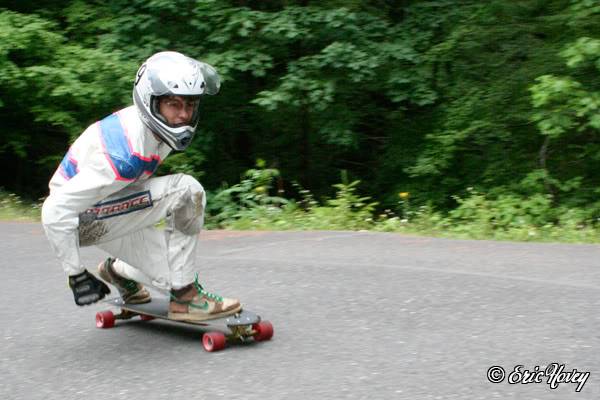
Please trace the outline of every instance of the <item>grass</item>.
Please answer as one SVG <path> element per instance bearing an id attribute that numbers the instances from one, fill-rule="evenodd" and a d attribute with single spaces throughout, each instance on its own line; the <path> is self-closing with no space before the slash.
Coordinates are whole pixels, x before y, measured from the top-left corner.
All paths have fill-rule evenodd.
<path id="1" fill-rule="evenodd" d="M 17 195 L 0 191 L 0 221 L 14 221 L 33 222 L 40 221 L 41 217 L 41 202 L 37 203 L 33 202 L 24 201 Z"/>
<path id="2" fill-rule="evenodd" d="M 459 222 L 437 214 L 418 217 L 410 221 L 396 217 L 380 217 L 376 219 L 366 218 L 359 222 L 350 220 L 342 221 L 339 217 L 339 211 L 333 208 L 319 207 L 318 212 L 307 212 L 296 210 L 292 212 L 273 209 L 269 210 L 249 210 L 234 219 L 223 221 L 218 226 L 222 228 L 237 230 L 341 230 L 391 232 L 432 237 L 456 239 L 489 240 L 529 242 L 593 243 L 600 243 L 600 231 L 597 227 L 575 224 L 548 224 L 541 226 L 526 224 L 513 227 L 501 228 L 487 222 L 476 221 L 472 222 Z M 210 225 L 210 217 L 206 220 Z"/>
<path id="3" fill-rule="evenodd" d="M 308 212 L 290 205 L 282 207 L 270 207 L 257 206 L 215 223 L 214 217 L 207 216 L 206 229 L 220 228 L 239 230 L 356 230 L 403 233 L 424 236 L 463 239 L 539 242 L 600 243 L 600 229 L 594 226 L 572 223 L 538 225 L 524 224 L 502 228 L 481 220 L 461 222 L 442 216 L 438 213 L 424 212 L 417 212 L 410 221 L 396 216 L 383 214 L 371 219 L 369 213 L 357 213 L 346 210 L 342 212 L 339 206 L 319 206 L 313 208 Z M 41 202 L 26 201 L 14 194 L 0 191 L 0 221 L 40 222 L 41 217 Z"/>

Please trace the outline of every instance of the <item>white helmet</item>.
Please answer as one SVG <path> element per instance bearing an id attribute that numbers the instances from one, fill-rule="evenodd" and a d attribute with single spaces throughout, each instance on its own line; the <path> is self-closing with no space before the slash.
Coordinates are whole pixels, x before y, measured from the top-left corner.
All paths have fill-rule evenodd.
<path id="1" fill-rule="evenodd" d="M 158 100 L 159 96 L 172 95 L 198 97 L 204 94 L 214 95 L 218 93 L 220 86 L 220 79 L 215 69 L 208 64 L 195 60 L 177 52 L 159 52 L 150 57 L 138 70 L 133 91 L 133 101 L 144 124 L 174 150 L 183 150 L 188 147 L 194 135 L 199 118 L 198 101 L 189 125 L 182 125 L 173 126 L 160 114 Z"/>

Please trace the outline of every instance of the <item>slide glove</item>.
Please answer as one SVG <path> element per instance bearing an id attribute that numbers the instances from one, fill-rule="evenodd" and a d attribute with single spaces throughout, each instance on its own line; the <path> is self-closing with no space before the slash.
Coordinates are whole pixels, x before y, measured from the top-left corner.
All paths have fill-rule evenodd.
<path id="1" fill-rule="evenodd" d="M 104 298 L 110 291 L 109 287 L 103 282 L 86 270 L 83 272 L 76 275 L 69 276 L 69 286 L 73 291 L 75 303 L 79 306 L 88 305 L 96 302 Z"/>

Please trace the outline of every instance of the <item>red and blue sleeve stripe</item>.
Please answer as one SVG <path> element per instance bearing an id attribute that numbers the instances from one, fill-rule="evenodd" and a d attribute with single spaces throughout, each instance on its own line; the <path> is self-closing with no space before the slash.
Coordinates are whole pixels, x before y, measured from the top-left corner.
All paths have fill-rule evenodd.
<path id="1" fill-rule="evenodd" d="M 65 179 L 69 180 L 79 172 L 77 165 L 78 165 L 77 161 L 73 158 L 70 151 L 64 156 L 59 167 L 59 172 Z"/>
<path id="2" fill-rule="evenodd" d="M 101 141 L 104 147 L 105 155 L 118 180 L 130 181 L 138 179 L 144 173 L 150 175 L 154 173 L 160 163 L 160 156 L 153 154 L 149 157 L 144 157 L 138 153 L 134 152 L 128 137 L 127 132 L 120 119 L 118 114 L 116 113 L 105 118 L 99 122 L 99 126 Z"/>

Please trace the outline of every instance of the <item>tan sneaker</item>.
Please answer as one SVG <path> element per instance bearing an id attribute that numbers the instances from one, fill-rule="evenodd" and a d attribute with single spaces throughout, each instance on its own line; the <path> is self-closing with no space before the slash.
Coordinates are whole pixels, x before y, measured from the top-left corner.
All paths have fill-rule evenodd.
<path id="1" fill-rule="evenodd" d="M 239 300 L 226 298 L 206 291 L 198 282 L 198 276 L 196 275 L 195 282 L 181 289 L 171 291 L 171 301 L 169 307 L 168 319 L 181 320 L 193 322 L 207 320 L 232 315 L 241 311 L 242 307 Z"/>
<path id="2" fill-rule="evenodd" d="M 117 274 L 113 267 L 115 259 L 111 258 L 107 258 L 104 262 L 100 263 L 98 267 L 99 276 L 104 280 L 113 285 L 117 288 L 124 302 L 130 304 L 139 304 L 151 302 L 151 295 L 141 284 L 133 280 L 121 276 Z"/>

